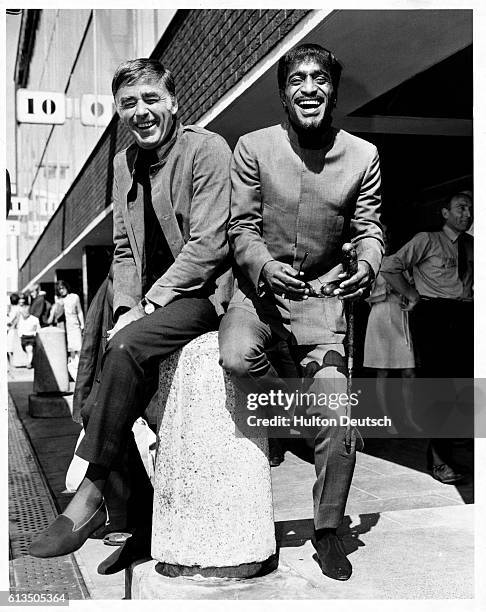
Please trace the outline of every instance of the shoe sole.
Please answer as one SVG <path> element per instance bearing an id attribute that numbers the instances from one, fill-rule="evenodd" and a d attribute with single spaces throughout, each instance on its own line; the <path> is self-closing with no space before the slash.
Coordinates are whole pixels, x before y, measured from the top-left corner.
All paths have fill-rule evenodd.
<path id="1" fill-rule="evenodd" d="M 432 478 L 439 482 L 443 484 L 455 484 L 464 481 L 466 477 L 464 476 L 463 476 L 459 478 L 451 479 L 440 479 L 432 475 Z"/>

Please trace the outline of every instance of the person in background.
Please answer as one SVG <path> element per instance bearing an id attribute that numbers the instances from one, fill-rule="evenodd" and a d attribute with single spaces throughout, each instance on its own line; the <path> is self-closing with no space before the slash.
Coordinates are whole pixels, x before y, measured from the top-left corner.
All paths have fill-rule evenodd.
<path id="1" fill-rule="evenodd" d="M 48 321 L 49 325 L 65 329 L 64 299 L 60 294 L 60 290 L 57 282 L 55 289 L 55 294 L 54 303 L 51 308 Z"/>
<path id="2" fill-rule="evenodd" d="M 467 192 L 458 192 L 441 209 L 444 227 L 439 231 L 418 233 L 393 255 L 384 258 L 382 265 L 383 276 L 395 290 L 407 299 L 406 310 L 412 311 L 411 322 L 417 357 L 420 362 L 420 375 L 432 379 L 468 378 L 473 376 L 474 353 L 473 260 L 473 237 L 467 233 L 473 221 L 473 197 Z M 427 461 L 429 470 L 433 478 L 444 484 L 454 484 L 465 478 L 460 468 L 454 464 L 454 440 L 447 438 L 435 438 L 430 440 Z M 407 270 L 412 272 L 414 285 L 408 283 L 403 273 Z M 442 423 L 448 417 L 443 410 L 438 417 Z"/>
<path id="3" fill-rule="evenodd" d="M 31 300 L 30 307 L 31 314 L 39 319 L 41 327 L 47 326 L 48 324 L 51 306 L 50 302 L 46 299 L 46 295 L 45 291 L 41 291 L 39 284 L 35 283 L 30 287 L 29 291 Z"/>
<path id="4" fill-rule="evenodd" d="M 82 334 L 84 327 L 84 318 L 79 297 L 77 294 L 71 292 L 68 284 L 64 281 L 58 281 L 55 288 L 56 294 L 63 302 L 64 315 L 67 340 L 68 362 L 68 370 L 75 381 L 76 375 L 82 341 Z"/>
<path id="5" fill-rule="evenodd" d="M 30 313 L 30 308 L 28 304 L 23 304 L 20 309 L 20 314 L 17 325 L 17 329 L 20 339 L 22 348 L 25 352 L 27 356 L 27 368 L 30 369 L 32 368 L 33 353 L 36 342 L 36 336 L 40 327 L 39 319 Z"/>
<path id="6" fill-rule="evenodd" d="M 376 394 L 378 403 L 382 413 L 392 419 L 392 424 L 388 430 L 390 434 L 398 434 L 396 424 L 403 424 L 409 429 L 417 433 L 421 431 L 420 427 L 415 421 L 413 413 L 413 380 L 415 376 L 415 360 L 412 340 L 409 325 L 409 317 L 406 308 L 406 299 L 394 290 L 379 273 L 367 300 L 371 305 L 366 332 L 363 365 L 376 370 Z M 401 389 L 403 413 L 393 415 L 387 396 L 387 379 L 391 374 L 402 378 Z"/>
<path id="7" fill-rule="evenodd" d="M 20 298 L 17 293 L 12 293 L 9 297 L 10 303 L 7 314 L 7 356 L 10 365 L 14 351 L 18 336 L 17 325 L 20 314 L 20 308 L 19 304 Z"/>

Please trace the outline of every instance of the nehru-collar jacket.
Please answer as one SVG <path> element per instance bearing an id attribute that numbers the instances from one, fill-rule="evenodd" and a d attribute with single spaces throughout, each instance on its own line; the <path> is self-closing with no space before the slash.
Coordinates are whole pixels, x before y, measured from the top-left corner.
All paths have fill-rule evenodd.
<path id="1" fill-rule="evenodd" d="M 359 259 L 367 261 L 376 275 L 379 268 L 383 251 L 382 231 L 379 219 L 380 195 L 380 173 L 378 153 L 375 146 L 342 130 L 330 128 L 324 146 L 318 149 L 301 148 L 297 136 L 289 124 L 285 123 L 247 134 L 240 139 L 234 151 L 231 173 L 232 184 L 231 215 L 228 231 L 237 267 L 237 288 L 229 307 L 245 308 L 255 312 L 283 337 L 291 337 L 299 344 L 323 344 L 342 343 L 346 328 L 342 302 L 336 298 L 319 299 L 311 298 L 305 301 L 290 300 L 274 294 L 268 290 L 261 294 L 260 289 L 262 267 L 270 260 L 279 260 L 300 270 L 306 251 L 308 255 L 302 268 L 305 280 L 318 290 L 324 281 L 336 277 L 336 267 L 341 261 L 341 246 L 349 240 L 354 243 Z"/>
<path id="2" fill-rule="evenodd" d="M 178 297 L 194 294 L 211 296 L 214 292 L 216 279 L 227 262 L 229 249 L 227 241 L 226 226 L 229 214 L 230 186 L 229 170 L 231 155 L 230 149 L 222 137 L 197 126 L 178 125 L 174 139 L 158 152 L 159 162 L 150 167 L 149 173 L 152 205 L 175 261 L 153 285 L 146 294 L 149 299 L 160 306 L 165 306 Z M 142 297 L 142 268 L 144 244 L 143 198 L 133 196 L 136 189 L 135 166 L 139 149 L 135 143 L 115 156 L 114 164 L 113 211 L 114 265 L 114 313 L 121 307 L 133 308 Z"/>

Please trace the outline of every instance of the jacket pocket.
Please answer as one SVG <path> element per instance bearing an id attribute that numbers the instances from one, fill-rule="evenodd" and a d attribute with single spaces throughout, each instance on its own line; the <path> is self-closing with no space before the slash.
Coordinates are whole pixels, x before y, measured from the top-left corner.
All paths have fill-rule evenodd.
<path id="1" fill-rule="evenodd" d="M 346 321 L 344 311 L 344 302 L 336 297 L 323 299 L 321 301 L 324 307 L 324 317 L 327 327 L 331 332 L 339 334 L 346 334 Z"/>

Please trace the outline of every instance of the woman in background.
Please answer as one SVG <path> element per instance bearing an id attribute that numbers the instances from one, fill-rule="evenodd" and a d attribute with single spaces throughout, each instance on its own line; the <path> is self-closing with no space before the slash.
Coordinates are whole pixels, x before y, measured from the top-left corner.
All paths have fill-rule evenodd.
<path id="1" fill-rule="evenodd" d="M 79 297 L 77 294 L 71 292 L 69 287 L 65 281 L 58 281 L 56 284 L 56 295 L 63 300 L 65 324 L 67 338 L 68 362 L 68 368 L 71 375 L 75 380 L 82 341 L 82 332 L 84 328 L 84 318 Z"/>
<path id="2" fill-rule="evenodd" d="M 49 326 L 55 326 L 60 328 L 65 329 L 64 299 L 61 295 L 61 293 L 64 293 L 66 285 L 63 282 L 60 286 L 61 281 L 58 283 L 56 283 L 55 290 L 55 294 L 54 303 L 50 311 L 48 322 Z"/>
<path id="3" fill-rule="evenodd" d="M 369 315 L 365 341 L 363 366 L 376 369 L 376 391 L 378 403 L 383 414 L 397 420 L 402 421 L 405 426 L 415 432 L 422 431 L 413 416 L 413 380 L 415 376 L 415 362 L 413 346 L 409 328 L 407 300 L 391 288 L 382 275 L 378 274 L 372 289 L 370 296 L 367 300 L 371 305 L 371 311 Z M 390 375 L 401 377 L 401 393 L 403 405 L 403 413 L 391 415 L 390 404 L 387 400 L 387 379 Z M 397 434 L 397 428 L 393 425 L 388 429 L 390 434 Z"/>
<path id="4" fill-rule="evenodd" d="M 12 357 L 15 349 L 15 345 L 18 341 L 17 325 L 20 314 L 20 304 L 19 306 L 20 296 L 16 293 L 12 293 L 9 298 L 10 299 L 10 303 L 7 314 L 7 352 L 8 362 L 11 363 Z"/>

